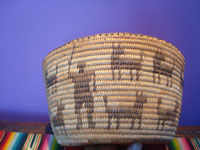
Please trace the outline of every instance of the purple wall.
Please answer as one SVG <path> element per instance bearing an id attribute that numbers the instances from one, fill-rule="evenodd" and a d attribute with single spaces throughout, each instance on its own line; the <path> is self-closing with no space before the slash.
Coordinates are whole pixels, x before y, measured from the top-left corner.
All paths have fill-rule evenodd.
<path id="1" fill-rule="evenodd" d="M 116 32 L 126 32 L 146 34 L 163 39 L 173 44 L 182 51 L 186 60 L 185 79 L 182 112 L 180 121 L 180 125 L 200 125 L 200 99 L 198 94 L 200 93 L 200 61 L 200 51 L 199 47 L 200 41 L 200 1 L 196 0 L 183 0 L 179 2 L 172 0 L 165 1 L 153 0 L 151 2 L 146 0 L 142 1 L 132 0 L 107 0 L 96 1 L 92 0 L 82 1 L 75 0 L 45 1 L 41 1 L 37 0 L 29 2 L 26 0 L 13 1 L 7 0 L 1 0 L 0 3 L 0 83 L 0 120 L 23 121 L 39 121 L 48 122 L 48 109 L 43 81 L 42 70 L 42 61 L 46 54 L 53 49 L 62 45 L 69 41 L 79 37 L 91 35 L 99 33 Z"/>

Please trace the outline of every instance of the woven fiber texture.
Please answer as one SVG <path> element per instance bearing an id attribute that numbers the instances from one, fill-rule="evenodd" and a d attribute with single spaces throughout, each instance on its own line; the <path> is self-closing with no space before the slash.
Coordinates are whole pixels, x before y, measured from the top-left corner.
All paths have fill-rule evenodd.
<path id="1" fill-rule="evenodd" d="M 101 34 L 77 39 L 70 42 L 63 46 L 56 49 L 48 54 L 43 61 L 43 72 L 46 89 L 50 117 L 52 128 L 56 138 L 61 145 L 72 145 L 110 143 L 131 143 L 136 141 L 143 142 L 157 141 L 164 142 L 172 140 L 175 134 L 178 125 L 182 102 L 184 64 L 185 66 L 184 58 L 180 51 L 174 46 L 166 41 L 145 35 L 126 33 L 109 33 L 107 34 Z"/>

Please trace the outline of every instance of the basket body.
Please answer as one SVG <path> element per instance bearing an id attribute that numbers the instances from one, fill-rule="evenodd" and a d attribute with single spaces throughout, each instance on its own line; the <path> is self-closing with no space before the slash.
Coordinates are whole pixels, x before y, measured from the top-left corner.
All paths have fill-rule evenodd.
<path id="1" fill-rule="evenodd" d="M 174 137 L 178 125 L 182 101 L 184 62 L 184 58 L 180 51 L 171 44 L 159 39 L 153 37 L 142 35 L 126 33 L 111 33 L 107 34 L 99 34 L 74 40 L 48 54 L 43 61 L 43 72 L 47 95 L 50 118 L 53 131 L 58 142 L 62 145 L 72 145 L 110 143 L 131 143 L 135 141 L 146 142 L 158 140 L 162 142 L 169 141 Z"/>

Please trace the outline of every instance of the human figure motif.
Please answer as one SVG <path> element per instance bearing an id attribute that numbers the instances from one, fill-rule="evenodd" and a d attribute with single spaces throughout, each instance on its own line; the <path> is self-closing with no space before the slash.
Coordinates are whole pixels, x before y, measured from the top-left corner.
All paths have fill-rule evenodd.
<path id="1" fill-rule="evenodd" d="M 158 130 L 161 124 L 161 130 L 163 130 L 165 123 L 165 121 L 172 121 L 172 124 L 170 125 L 174 126 L 175 124 L 175 120 L 177 116 L 178 118 L 178 112 L 179 114 L 178 109 L 179 111 L 181 106 L 176 100 L 175 105 L 173 110 L 169 110 L 163 109 L 161 108 L 162 100 L 161 98 L 158 98 L 158 109 L 157 107 L 158 112 L 157 112 L 159 117 L 158 119 L 157 128 Z"/>
<path id="2" fill-rule="evenodd" d="M 87 110 L 87 116 L 89 128 L 94 128 L 95 126 L 95 122 L 94 124 L 92 115 L 94 111 L 94 103 L 92 93 L 96 91 L 95 78 L 95 71 L 85 71 L 86 63 L 84 62 L 79 62 L 77 65 L 77 67 L 79 71 L 80 72 L 76 73 L 69 72 L 69 79 L 72 79 L 72 83 L 74 83 L 74 95 L 75 109 L 75 113 L 77 116 L 77 124 L 76 129 L 79 130 L 82 128 L 82 118 L 80 112 L 83 106 L 84 103 Z M 90 91 L 90 87 L 89 84 L 93 79 L 93 91 Z"/>
<path id="3" fill-rule="evenodd" d="M 113 51 L 111 57 L 111 65 L 113 80 L 115 80 L 115 75 L 114 71 L 117 70 L 118 72 L 118 80 L 121 80 L 121 75 L 122 77 L 121 70 L 126 69 L 126 70 L 130 70 L 130 78 L 132 82 L 133 78 L 133 74 L 132 71 L 135 70 L 136 70 L 136 79 L 138 82 L 139 78 L 139 71 L 141 70 L 142 64 L 141 66 L 142 59 L 144 55 L 145 54 L 141 51 L 140 57 L 141 55 L 140 59 L 128 59 L 123 57 L 125 54 L 126 56 L 126 54 L 122 48 L 120 48 L 120 43 L 116 48 L 113 43 Z"/>
<path id="4" fill-rule="evenodd" d="M 160 75 L 163 75 L 167 77 L 167 82 L 166 86 L 171 86 L 172 88 L 172 73 L 174 69 L 174 64 L 173 62 L 173 67 L 170 67 L 162 64 L 161 62 L 165 60 L 165 56 L 162 51 L 157 50 L 153 59 L 153 81 L 154 83 L 156 79 L 155 75 L 158 74 L 158 78 L 159 82 L 158 81 L 159 85 L 161 80 Z M 171 80 L 170 85 L 169 82 L 169 77 Z"/>
<path id="5" fill-rule="evenodd" d="M 107 114 L 108 112 L 108 124 L 107 128 L 110 129 L 111 123 L 111 119 L 113 118 L 117 119 L 116 123 L 117 123 L 116 129 L 119 129 L 120 122 L 120 118 L 124 118 L 131 119 L 131 125 L 130 129 L 133 129 L 135 122 L 136 119 L 140 120 L 138 121 L 139 127 L 137 128 L 141 128 L 142 114 L 142 112 L 140 113 L 137 112 L 143 110 L 143 106 L 146 102 L 147 104 L 147 97 L 143 95 L 143 91 L 136 91 L 136 100 L 137 101 L 133 102 L 133 107 L 127 108 L 127 106 L 123 106 L 119 104 L 118 106 L 113 107 L 108 105 L 108 96 L 103 96 L 104 103 L 105 105 L 105 110 Z"/>
<path id="6" fill-rule="evenodd" d="M 56 108 L 57 108 L 56 111 L 56 115 L 51 118 L 52 122 L 54 126 L 64 126 L 64 121 L 62 112 L 64 109 L 64 103 L 63 105 L 61 100 L 59 101 L 57 101 L 56 104 L 57 105 Z M 47 78 L 48 74 L 49 73 L 45 72 L 47 89 L 49 89 L 50 86 L 51 88 L 52 89 L 48 91 L 52 94 L 55 94 L 57 91 L 57 85 L 56 87 L 57 81 L 57 76 L 56 76 L 58 72 L 58 65 L 56 65 L 56 73 L 53 75 L 49 77 L 48 76 Z M 50 112 L 51 114 L 51 111 Z"/>

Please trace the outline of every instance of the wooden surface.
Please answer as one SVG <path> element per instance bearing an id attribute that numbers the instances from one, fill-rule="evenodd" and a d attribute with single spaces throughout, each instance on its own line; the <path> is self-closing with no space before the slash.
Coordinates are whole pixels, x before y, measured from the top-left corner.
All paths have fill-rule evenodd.
<path id="1" fill-rule="evenodd" d="M 29 122 L 16 122 L 0 121 L 0 130 L 10 131 L 23 132 L 43 133 L 52 133 L 52 131 L 51 127 L 49 123 Z M 176 134 L 176 137 L 200 137 L 200 126 L 182 126 L 178 127 Z"/>
<path id="2" fill-rule="evenodd" d="M 21 132 L 25 132 L 42 133 L 52 133 L 52 130 L 49 123 L 32 122 L 12 122 L 4 121 L 0 121 L 0 130 L 10 131 Z"/>

